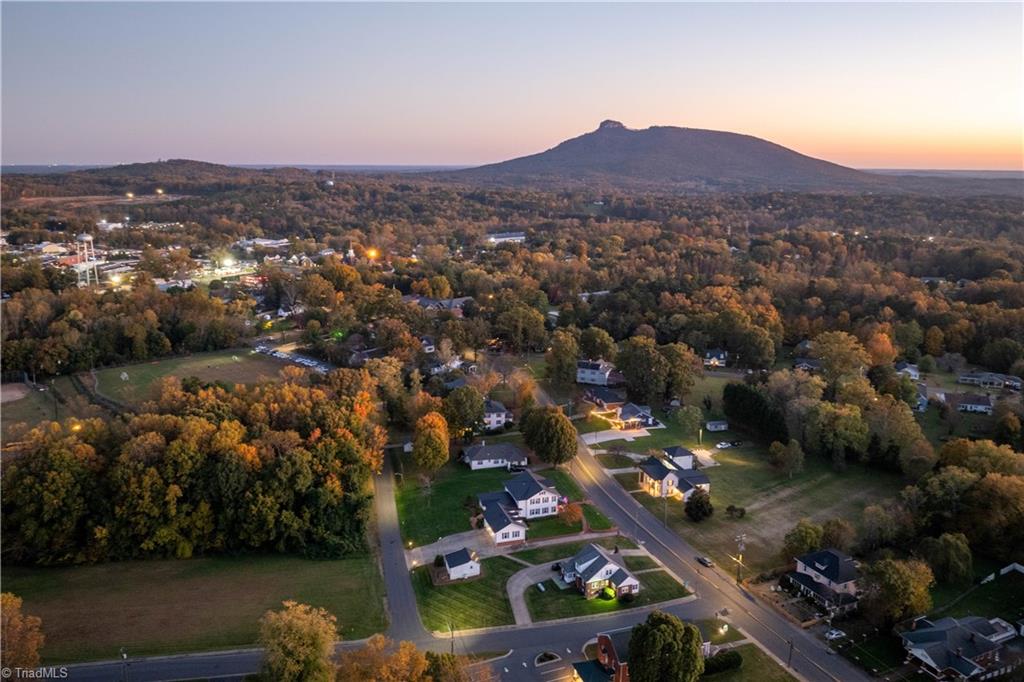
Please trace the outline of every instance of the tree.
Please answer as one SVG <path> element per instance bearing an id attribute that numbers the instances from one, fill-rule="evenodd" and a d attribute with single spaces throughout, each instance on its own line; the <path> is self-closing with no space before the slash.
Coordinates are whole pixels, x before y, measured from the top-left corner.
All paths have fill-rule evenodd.
<path id="1" fill-rule="evenodd" d="M 961 533 L 944 533 L 937 538 L 931 537 L 924 538 L 921 542 L 920 548 L 921 553 L 931 568 L 937 580 L 949 584 L 960 584 L 969 583 L 973 576 L 973 562 L 971 550 L 965 535 Z"/>
<path id="2" fill-rule="evenodd" d="M 569 526 L 573 526 L 581 522 L 583 515 L 583 509 L 581 504 L 577 502 L 571 502 L 563 507 L 559 515 L 563 522 Z"/>
<path id="3" fill-rule="evenodd" d="M 980 479 L 965 496 L 964 515 L 960 522 L 964 531 L 976 546 L 984 546 L 987 553 L 1001 559 L 1009 560 L 1020 557 L 1020 548 L 1024 546 L 1024 476 L 989 473 Z"/>
<path id="4" fill-rule="evenodd" d="M 865 611 L 870 619 L 877 623 L 887 625 L 908 617 L 923 614 L 930 610 L 932 602 L 929 590 L 935 582 L 932 570 L 923 561 L 883 559 L 869 566 L 863 577 L 864 593 L 862 603 Z"/>
<path id="5" fill-rule="evenodd" d="M 412 642 L 402 641 L 396 646 L 394 642 L 379 633 L 371 637 L 363 647 L 347 650 L 339 656 L 336 677 L 337 682 L 361 682 L 367 680 L 378 682 L 432 682 L 433 678 L 428 674 L 431 664 L 426 654 L 418 650 Z"/>
<path id="6" fill-rule="evenodd" d="M 675 616 L 654 610 L 644 622 L 633 627 L 629 645 L 630 655 L 629 679 L 633 682 L 695 682 L 704 671 L 704 658 L 701 650 L 702 640 L 700 633 L 694 625 L 683 622 Z"/>
<path id="7" fill-rule="evenodd" d="M 852 523 L 845 519 L 836 517 L 826 520 L 822 525 L 822 531 L 823 531 L 821 543 L 823 548 L 834 548 L 844 552 L 849 552 L 853 547 L 856 537 L 856 530 Z"/>
<path id="8" fill-rule="evenodd" d="M 822 363 L 822 373 L 828 385 L 834 387 L 840 378 L 857 374 L 864 367 L 868 366 L 872 360 L 865 349 L 855 337 L 845 332 L 823 332 L 814 338 L 811 352 L 814 357 L 820 359 Z"/>
<path id="9" fill-rule="evenodd" d="M 646 404 L 656 404 L 661 402 L 665 396 L 669 373 L 669 363 L 659 351 L 653 339 L 646 337 L 633 337 L 625 341 L 617 357 L 617 367 L 624 377 L 629 395 Z"/>
<path id="10" fill-rule="evenodd" d="M 684 508 L 686 514 L 693 522 L 699 522 L 713 515 L 714 510 L 709 493 L 702 488 L 696 488 L 686 501 Z"/>
<path id="11" fill-rule="evenodd" d="M 928 441 L 922 438 L 913 443 L 900 454 L 899 464 L 904 475 L 913 480 L 917 480 L 933 470 L 938 459 L 934 449 Z"/>
<path id="12" fill-rule="evenodd" d="M 667 373 L 666 388 L 669 397 L 681 401 L 689 394 L 695 381 L 703 372 L 701 359 L 686 345 L 681 343 L 672 343 L 658 348 L 667 363 Z"/>
<path id="13" fill-rule="evenodd" d="M 854 405 L 821 402 L 811 411 L 807 429 L 807 441 L 817 453 L 823 456 L 830 457 L 837 470 L 845 470 L 847 455 L 851 453 L 859 455 L 865 451 L 869 437 L 868 428 L 862 416 L 860 408 Z"/>
<path id="14" fill-rule="evenodd" d="M 925 332 L 924 343 L 924 350 L 926 354 L 934 358 L 943 355 L 945 348 L 945 336 L 941 328 L 937 326 L 932 326 Z"/>
<path id="15" fill-rule="evenodd" d="M 16 668 L 31 669 L 38 668 L 40 662 L 39 651 L 45 640 L 41 627 L 42 622 L 40 618 L 22 614 L 22 599 L 9 592 L 0 593 L 0 658 L 3 668 L 8 670 Z"/>
<path id="16" fill-rule="evenodd" d="M 821 549 L 824 533 L 822 526 L 815 524 L 809 519 L 803 517 L 784 537 L 783 546 L 781 550 L 781 557 L 784 562 L 789 563 L 796 557 Z"/>
<path id="17" fill-rule="evenodd" d="M 576 377 L 576 364 L 579 357 L 579 348 L 576 336 L 569 329 L 558 329 L 553 334 L 546 356 L 548 376 L 558 384 L 569 384 L 574 382 Z"/>
<path id="18" fill-rule="evenodd" d="M 525 442 L 537 455 L 541 460 L 557 466 L 570 460 L 576 456 L 578 450 L 576 430 L 572 423 L 558 407 L 547 406 L 530 410 L 522 421 L 521 428 Z"/>
<path id="19" fill-rule="evenodd" d="M 509 350 L 517 353 L 534 348 L 541 347 L 546 336 L 544 317 L 538 310 L 523 304 L 519 304 L 498 315 L 495 324 L 495 331 L 506 343 Z"/>
<path id="20" fill-rule="evenodd" d="M 933 356 L 926 354 L 919 359 L 918 364 L 919 372 L 923 374 L 930 374 L 935 372 L 937 368 L 936 362 Z"/>
<path id="21" fill-rule="evenodd" d="M 769 448 L 769 457 L 771 465 L 791 479 L 793 475 L 799 473 L 803 470 L 804 462 L 804 454 L 799 442 L 791 438 L 788 444 L 784 445 L 778 441 L 774 441 Z"/>
<path id="22" fill-rule="evenodd" d="M 286 600 L 281 611 L 267 611 L 260 621 L 259 644 L 264 650 L 264 670 L 269 679 L 295 682 L 330 680 L 334 677 L 331 659 L 337 634 L 335 617 L 323 609 Z"/>
<path id="23" fill-rule="evenodd" d="M 867 548 L 871 549 L 890 544 L 895 540 L 898 530 L 896 519 L 889 509 L 881 505 L 869 505 L 863 509 L 861 526 L 863 541 Z"/>
<path id="24" fill-rule="evenodd" d="M 891 365 L 897 355 L 897 351 L 889 335 L 881 331 L 877 331 L 868 339 L 865 345 L 865 349 L 870 357 L 871 365 Z"/>
<path id="25" fill-rule="evenodd" d="M 462 438 L 470 434 L 479 427 L 482 422 L 484 414 L 484 398 L 474 387 L 466 385 L 455 389 L 443 400 L 442 413 L 453 436 L 457 438 Z"/>
<path id="26" fill-rule="evenodd" d="M 701 427 L 703 420 L 703 413 L 699 407 L 692 405 L 687 405 L 681 407 L 674 411 L 673 418 L 679 426 L 681 432 L 690 435 L 696 435 Z"/>
<path id="27" fill-rule="evenodd" d="M 579 345 L 580 357 L 587 359 L 601 359 L 614 362 L 616 357 L 617 348 L 613 338 L 603 329 L 592 325 L 582 331 L 579 338 Z"/>
<path id="28" fill-rule="evenodd" d="M 437 412 L 429 412 L 418 420 L 415 427 L 412 455 L 413 461 L 421 468 L 433 474 L 449 461 L 449 437 L 447 423 L 442 415 Z"/>

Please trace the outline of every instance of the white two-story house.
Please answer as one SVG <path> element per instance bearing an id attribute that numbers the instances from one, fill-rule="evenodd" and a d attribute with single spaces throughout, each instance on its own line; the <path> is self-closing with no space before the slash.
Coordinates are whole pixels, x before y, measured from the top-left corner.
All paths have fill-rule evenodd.
<path id="1" fill-rule="evenodd" d="M 853 558 L 838 550 L 829 548 L 803 555 L 795 558 L 796 570 L 788 574 L 789 579 L 796 585 L 800 592 L 813 599 L 823 606 L 841 613 L 855 608 L 857 604 L 858 586 L 858 571 L 856 563 Z"/>
<path id="2" fill-rule="evenodd" d="M 564 500 L 550 481 L 543 479 L 527 469 L 505 483 L 503 491 L 483 493 L 478 496 L 478 501 L 484 513 L 484 523 L 496 544 L 526 541 L 527 521 L 557 515 Z"/>
<path id="3" fill-rule="evenodd" d="M 599 360 L 581 360 L 577 362 L 577 374 L 576 379 L 577 383 L 582 384 L 601 386 L 612 386 L 624 383 L 624 377 L 616 370 L 615 365 L 607 361 L 598 359 Z"/>

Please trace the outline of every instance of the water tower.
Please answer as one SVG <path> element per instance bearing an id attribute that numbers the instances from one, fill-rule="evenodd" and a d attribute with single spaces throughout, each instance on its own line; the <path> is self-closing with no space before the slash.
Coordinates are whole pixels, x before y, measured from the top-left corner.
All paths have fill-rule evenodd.
<path id="1" fill-rule="evenodd" d="M 76 250 L 77 262 L 75 267 L 78 277 L 78 286 L 87 286 L 90 284 L 99 284 L 99 279 L 97 263 L 93 238 L 90 234 L 83 233 L 78 235 L 76 242 Z"/>

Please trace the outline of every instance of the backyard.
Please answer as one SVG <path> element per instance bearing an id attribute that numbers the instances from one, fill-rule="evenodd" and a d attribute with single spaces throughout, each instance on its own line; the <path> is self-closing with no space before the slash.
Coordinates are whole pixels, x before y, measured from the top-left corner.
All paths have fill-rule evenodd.
<path id="1" fill-rule="evenodd" d="M 506 583 L 510 576 L 523 568 L 521 564 L 501 556 L 481 560 L 481 577 L 434 587 L 431 581 L 428 566 L 422 566 L 412 570 L 411 577 L 421 619 L 428 630 L 445 633 L 450 629 L 459 630 L 511 624 L 515 622 L 507 596 Z"/>
<path id="2" fill-rule="evenodd" d="M 131 405 L 135 405 L 156 398 L 161 378 L 171 376 L 181 378 L 195 376 L 205 382 L 251 383 L 264 379 L 274 379 L 286 364 L 269 356 L 257 353 L 249 349 L 234 349 L 159 360 L 152 362 L 103 369 L 96 372 L 97 390 L 101 395 Z M 83 381 L 89 381 L 88 375 L 83 375 Z"/>
<path id="3" fill-rule="evenodd" d="M 327 609 L 338 618 L 338 629 L 342 639 L 357 639 L 385 629 L 387 622 L 383 606 L 384 588 L 374 557 L 368 556 L 317 562 L 293 556 L 263 555 L 254 556 L 120 562 L 85 566 L 52 568 L 4 567 L 4 589 L 24 598 L 24 612 L 41 618 L 46 641 L 41 653 L 45 663 L 62 663 L 116 657 L 121 646 L 132 656 L 250 646 L 256 641 L 259 619 L 267 610 L 280 608 L 281 602 L 290 599 Z"/>
<path id="4" fill-rule="evenodd" d="M 526 599 L 529 610 L 534 621 L 550 620 L 571 617 L 612 613 L 621 610 L 663 602 L 687 596 L 690 593 L 667 572 L 663 569 L 637 574 L 641 589 L 632 602 L 625 603 L 617 599 L 606 599 L 599 596 L 589 600 L 584 598 L 582 594 L 573 588 L 559 589 L 553 580 L 548 580 L 543 583 L 545 591 L 541 592 L 535 585 L 526 590 Z"/>

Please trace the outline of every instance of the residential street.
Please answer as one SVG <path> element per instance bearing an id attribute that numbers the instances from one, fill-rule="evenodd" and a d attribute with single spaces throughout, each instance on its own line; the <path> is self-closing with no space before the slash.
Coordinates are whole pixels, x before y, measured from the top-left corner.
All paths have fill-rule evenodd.
<path id="1" fill-rule="evenodd" d="M 580 439 L 578 459 L 569 467 L 586 496 L 628 536 L 633 537 L 667 568 L 690 585 L 698 599 L 661 609 L 685 619 L 711 618 L 728 608 L 727 619 L 746 633 L 747 637 L 783 665 L 792 653 L 792 673 L 800 680 L 845 682 L 870 679 L 840 656 L 828 654 L 825 645 L 759 602 L 718 569 L 704 569 L 694 562 L 697 551 L 652 515 L 601 468 L 586 445 Z M 513 651 L 492 666 L 501 680 L 561 680 L 569 677 L 558 673 L 566 664 L 535 667 L 532 660 L 543 651 L 556 651 L 567 661 L 580 659 L 584 644 L 599 631 L 629 626 L 638 622 L 658 606 L 636 608 L 603 617 L 576 618 L 521 626 L 516 625 L 455 633 L 452 637 L 435 637 L 422 626 L 406 562 L 394 497 L 394 479 L 390 460 L 386 457 L 382 474 L 375 478 L 375 508 L 390 625 L 386 633 L 391 639 L 412 641 L 421 648 L 459 653 Z M 128 680 L 143 682 L 203 678 L 233 678 L 258 671 L 261 660 L 258 649 L 135 659 L 127 662 Z M 123 680 L 121 661 L 70 666 L 70 680 L 98 681 Z M 552 401 L 538 389 L 538 399 L 547 405 Z M 339 643 L 339 649 L 359 643 Z"/>

